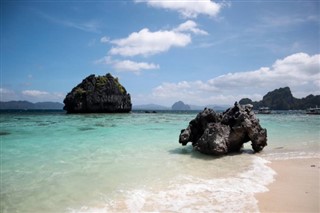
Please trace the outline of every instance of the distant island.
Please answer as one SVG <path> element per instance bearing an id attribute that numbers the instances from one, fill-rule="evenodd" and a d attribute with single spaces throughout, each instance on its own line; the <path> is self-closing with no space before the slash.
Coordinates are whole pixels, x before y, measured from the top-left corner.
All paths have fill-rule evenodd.
<path id="1" fill-rule="evenodd" d="M 293 97 L 293 96 L 289 87 L 283 87 L 285 88 L 280 88 L 267 93 L 261 101 L 253 101 L 248 98 L 243 98 L 238 102 L 242 105 L 247 104 L 252 104 L 254 109 L 257 110 L 261 107 L 268 107 L 273 110 L 304 110 L 318 106 L 320 106 L 320 95 L 313 95 L 311 94 L 301 99 Z M 34 103 L 27 101 L 0 101 L 0 110 L 62 110 L 64 106 L 62 103 L 56 102 L 38 102 Z M 186 104 L 182 101 L 177 101 L 170 107 L 154 104 L 136 105 L 132 107 L 135 110 L 202 110 L 206 107 L 208 108 L 212 108 L 215 110 L 224 110 L 229 107 L 226 105 L 218 105 L 198 106 L 194 105 Z M 79 89 L 75 91 L 79 92 Z"/>
<path id="2" fill-rule="evenodd" d="M 134 105 L 132 106 L 133 110 L 172 110 L 172 105 L 171 107 L 150 103 L 152 104 Z M 231 106 L 229 105 L 209 105 L 201 106 L 188 104 L 184 104 L 190 106 L 190 110 L 196 111 L 200 111 L 204 109 L 205 108 L 211 108 L 218 111 L 223 111 Z"/>
<path id="3" fill-rule="evenodd" d="M 257 109 L 261 107 L 268 107 L 273 110 L 305 110 L 311 107 L 320 106 L 320 95 L 313 95 L 311 94 L 306 97 L 300 99 L 298 98 L 293 97 L 293 96 L 289 87 L 283 87 L 285 88 L 280 88 L 273 91 L 269 92 L 265 95 L 261 101 L 252 101 L 252 100 L 248 98 L 244 98 L 239 101 L 239 103 L 243 105 L 246 104 L 252 104 L 254 109 Z"/>
<path id="4" fill-rule="evenodd" d="M 3 110 L 62 110 L 64 105 L 62 103 L 56 102 L 40 102 L 34 103 L 27 101 L 14 101 L 2 102 L 1 100 L 0 105 L 0 109 Z"/>
<path id="5" fill-rule="evenodd" d="M 191 107 L 183 102 L 181 101 L 177 101 L 179 102 L 175 102 L 172 106 L 171 109 L 174 110 L 191 110 Z"/>

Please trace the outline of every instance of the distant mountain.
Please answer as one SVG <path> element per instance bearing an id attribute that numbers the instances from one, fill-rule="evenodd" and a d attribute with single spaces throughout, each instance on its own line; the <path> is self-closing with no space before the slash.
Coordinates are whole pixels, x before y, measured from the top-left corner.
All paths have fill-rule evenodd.
<path id="1" fill-rule="evenodd" d="M 147 104 L 143 105 L 135 105 L 133 106 L 133 110 L 169 110 L 170 108 L 165 106 L 153 104 Z"/>
<path id="2" fill-rule="evenodd" d="M 133 110 L 171 110 L 171 108 L 166 106 L 154 104 L 146 104 L 144 105 L 133 105 Z M 205 108 L 210 108 L 216 110 L 224 110 L 230 107 L 229 105 L 209 105 L 205 106 L 191 105 L 187 104 L 190 106 L 190 110 L 203 110 Z"/>
<path id="3" fill-rule="evenodd" d="M 57 102 L 38 102 L 34 104 L 35 107 L 33 108 L 38 109 L 63 109 L 64 104 Z"/>
<path id="4" fill-rule="evenodd" d="M 18 109 L 25 110 L 36 109 L 40 109 L 44 110 L 47 109 L 51 109 L 62 110 L 64 105 L 62 103 L 56 102 L 41 102 L 33 103 L 26 101 L 9 101 L 7 102 L 0 102 L 0 109 Z"/>
<path id="5" fill-rule="evenodd" d="M 244 98 L 239 101 L 240 104 L 252 104 L 254 108 L 254 109 L 258 109 L 260 107 L 269 107 L 270 109 L 277 110 L 304 110 L 311 107 L 320 106 L 320 95 L 310 95 L 304 98 L 299 99 L 294 97 L 293 96 L 289 87 L 283 87 L 285 88 L 280 88 L 273 91 L 269 92 L 265 95 L 261 101 L 257 101 L 253 102 L 252 100 L 248 98 Z"/>
<path id="6" fill-rule="evenodd" d="M 181 101 L 177 101 L 179 102 L 174 103 L 171 108 L 173 110 L 191 110 L 191 107 L 183 102 Z"/>

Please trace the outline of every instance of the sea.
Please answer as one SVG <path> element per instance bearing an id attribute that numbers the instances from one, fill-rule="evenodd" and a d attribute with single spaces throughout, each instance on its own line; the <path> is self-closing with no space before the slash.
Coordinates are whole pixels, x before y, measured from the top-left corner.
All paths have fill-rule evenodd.
<path id="1" fill-rule="evenodd" d="M 160 111 L 156 113 L 147 113 L 138 110 L 127 114 L 68 114 L 63 111 L 1 111 L 0 117 L 1 157 L 1 204 L 0 213 L 50 213 L 151 212 L 259 212 L 258 203 L 254 194 L 268 191 L 268 185 L 274 181 L 276 172 L 270 168 L 270 161 L 277 160 L 320 157 L 320 115 L 308 115 L 303 111 L 276 111 L 268 115 L 257 115 L 263 128 L 267 128 L 268 144 L 260 153 L 253 153 L 249 141 L 240 152 L 218 157 L 202 154 L 193 149 L 191 143 L 183 147 L 178 142 L 180 131 L 188 126 L 189 121 L 195 118 L 199 111 Z"/>

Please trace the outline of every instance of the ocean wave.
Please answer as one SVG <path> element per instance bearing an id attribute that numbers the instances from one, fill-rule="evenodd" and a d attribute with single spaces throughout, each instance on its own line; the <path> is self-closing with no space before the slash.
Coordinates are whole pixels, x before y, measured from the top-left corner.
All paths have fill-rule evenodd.
<path id="1" fill-rule="evenodd" d="M 170 182 L 168 186 L 160 189 L 148 188 L 147 187 L 133 190 L 123 191 L 118 191 L 121 195 L 118 200 L 108 200 L 103 207 L 98 207 L 92 208 L 85 206 L 78 210 L 72 209 L 68 211 L 73 213 L 96 212 L 259 212 L 257 201 L 254 196 L 255 194 L 268 191 L 267 185 L 274 181 L 274 176 L 277 173 L 265 164 L 270 162 L 262 158 L 254 156 L 252 159 L 252 163 L 249 169 L 233 177 L 211 179 L 207 179 L 191 176 L 179 176 Z"/>

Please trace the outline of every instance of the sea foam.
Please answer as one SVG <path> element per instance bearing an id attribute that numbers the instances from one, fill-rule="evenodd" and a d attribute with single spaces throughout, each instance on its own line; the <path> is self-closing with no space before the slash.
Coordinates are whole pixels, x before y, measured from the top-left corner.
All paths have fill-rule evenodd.
<path id="1" fill-rule="evenodd" d="M 269 161 L 256 156 L 252 158 L 252 163 L 248 170 L 241 173 L 233 177 L 210 179 L 205 179 L 193 176 L 179 176 L 169 182 L 167 187 L 160 189 L 146 188 L 136 189 L 128 191 L 121 191 L 122 195 L 119 200 L 110 200 L 101 208 L 83 208 L 79 210 L 72 210 L 69 212 L 115 212 L 119 211 L 126 212 L 259 212 L 257 201 L 254 196 L 255 194 L 268 191 L 266 186 L 274 181 L 275 171 L 266 165 Z"/>

